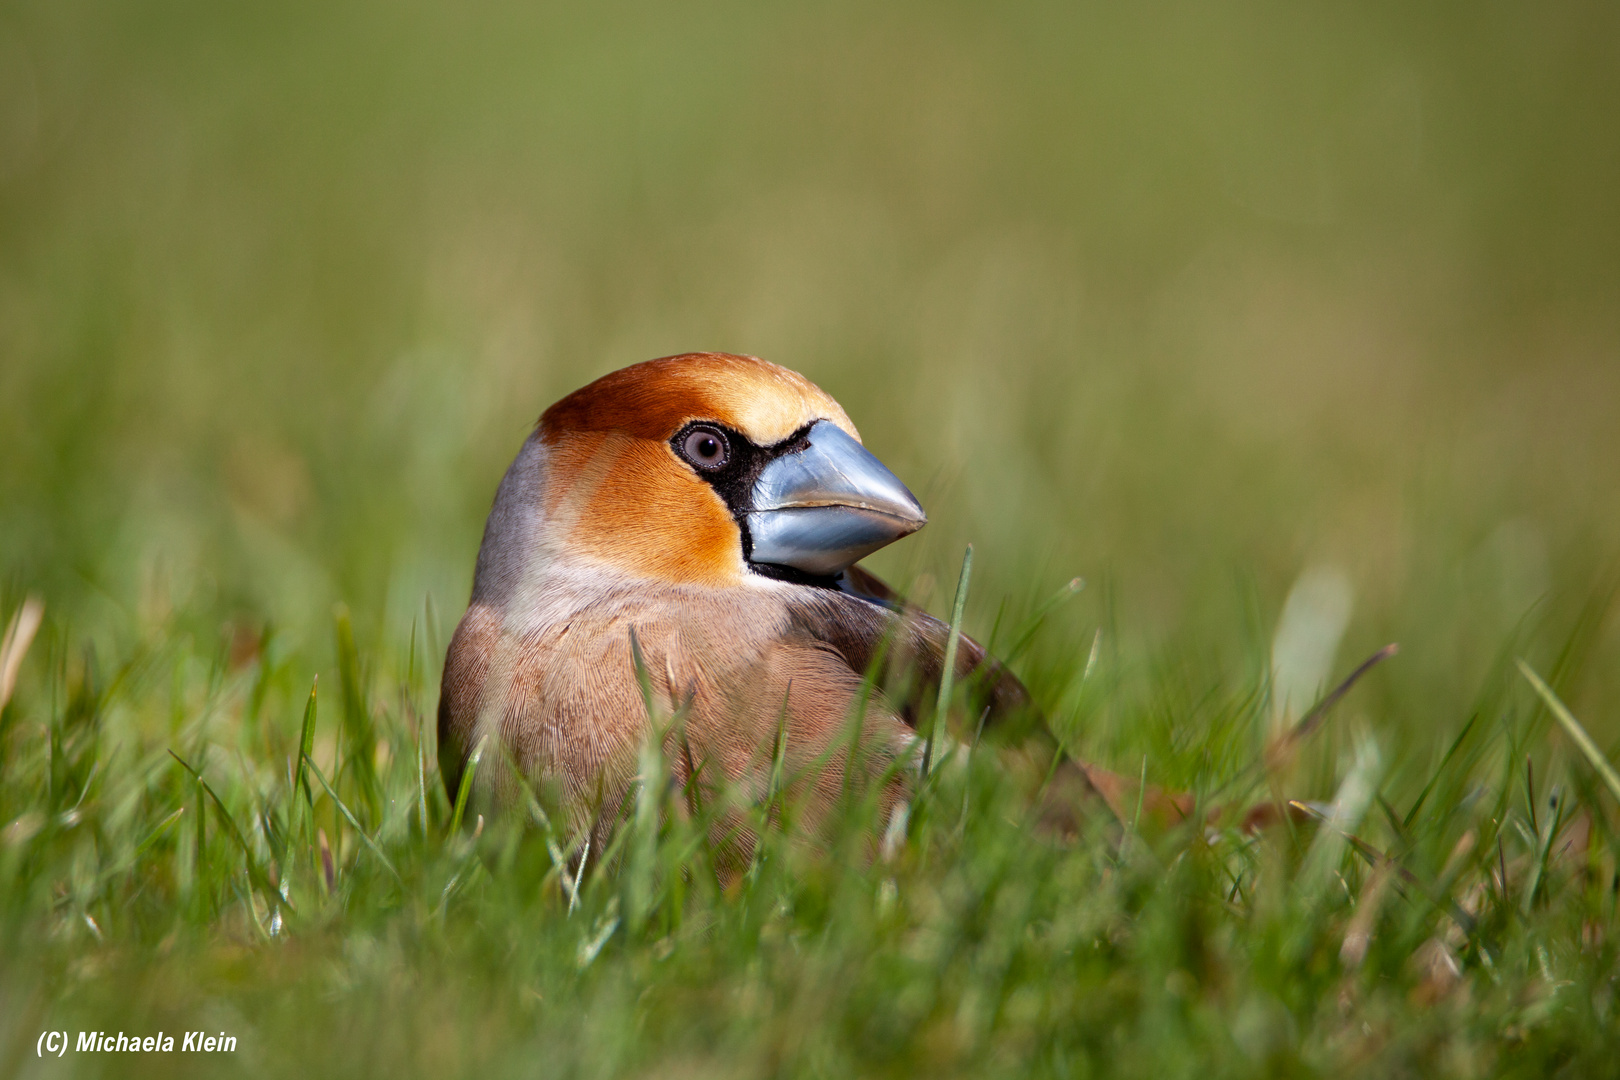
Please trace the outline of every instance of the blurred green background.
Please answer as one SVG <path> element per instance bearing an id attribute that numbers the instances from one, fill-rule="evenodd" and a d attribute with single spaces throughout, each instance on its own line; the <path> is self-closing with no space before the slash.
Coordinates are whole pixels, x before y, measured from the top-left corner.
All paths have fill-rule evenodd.
<path id="1" fill-rule="evenodd" d="M 57 635 L 117 647 L 174 627 L 221 648 L 271 621 L 283 656 L 318 666 L 331 652 L 332 603 L 350 604 L 364 647 L 402 646 L 422 618 L 442 643 L 463 605 L 484 516 L 503 468 L 545 405 L 608 369 L 689 348 L 751 352 L 802 371 L 843 402 L 871 446 L 925 501 L 931 527 L 872 561 L 895 579 L 951 582 L 965 542 L 979 550 L 970 629 L 987 632 L 1001 603 L 1018 612 L 1078 573 L 1090 586 L 1027 667 L 1075 670 L 1098 626 L 1146 666 L 1166 657 L 1189 688 L 1179 722 L 1198 722 L 1202 689 L 1256 665 L 1297 575 L 1314 566 L 1350 590 L 1349 629 L 1337 668 L 1391 639 L 1406 650 L 1376 681 L 1380 715 L 1409 733 L 1454 728 L 1503 657 L 1522 650 L 1546 665 L 1572 642 L 1584 658 L 1559 687 L 1591 728 L 1620 730 L 1620 641 L 1609 608 L 1620 543 L 1620 11 L 1611 5 L 971 4 L 84 3 L 23 1 L 0 6 L 0 582 L 7 610 L 26 591 L 45 596 Z"/>

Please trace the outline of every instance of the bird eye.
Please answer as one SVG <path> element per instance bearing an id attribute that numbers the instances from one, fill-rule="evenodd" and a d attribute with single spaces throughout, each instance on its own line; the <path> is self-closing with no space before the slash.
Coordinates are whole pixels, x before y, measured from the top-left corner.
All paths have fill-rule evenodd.
<path id="1" fill-rule="evenodd" d="M 725 436 L 717 430 L 701 427 L 692 430 L 685 438 L 682 444 L 683 453 L 694 465 L 706 470 L 714 470 L 723 467 L 729 459 L 729 447 Z"/>

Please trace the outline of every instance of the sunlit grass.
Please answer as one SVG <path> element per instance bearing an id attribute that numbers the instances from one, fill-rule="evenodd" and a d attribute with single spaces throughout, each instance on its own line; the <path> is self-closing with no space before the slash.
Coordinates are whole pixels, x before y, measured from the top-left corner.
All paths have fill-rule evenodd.
<path id="1" fill-rule="evenodd" d="M 1615 13 L 1599 5 L 1468 10 L 1283 4 L 1005 5 L 375 3 L 276 6 L 17 0 L 0 16 L 0 621 L 0 979 L 0 1069 L 14 1072 L 478 1075 L 1614 1075 L 1616 808 L 1600 766 L 1619 757 L 1620 364 L 1620 112 Z M 746 351 L 799 369 L 833 395 L 930 512 L 928 529 L 873 556 L 873 569 L 946 618 L 965 545 L 976 557 L 962 624 L 1021 676 L 1065 747 L 1116 775 L 1115 803 L 1073 836 L 1053 832 L 992 730 L 981 753 L 954 749 L 895 836 L 856 793 L 822 846 L 789 839 L 786 797 L 680 814 L 675 792 L 644 788 L 609 852 L 589 852 L 538 792 L 516 825 L 444 793 L 432 734 L 438 675 L 499 475 L 545 405 L 611 368 L 692 347 Z M 236 1057 L 34 1058 L 41 1030 L 231 1030 Z M 737 868 L 709 825 L 722 812 L 765 831 L 761 857 Z M 1399 642 L 1302 740 L 1287 735 L 1359 661 Z M 1140 778 L 1216 815 L 1198 830 L 1157 815 Z M 1278 822 L 1249 835 L 1239 813 L 1260 805 Z"/>
<path id="2" fill-rule="evenodd" d="M 1540 697 L 1510 681 L 1424 772 L 1397 776 L 1372 730 L 1334 763 L 1335 796 L 1250 833 L 1233 810 L 1286 797 L 1287 756 L 1234 733 L 1263 731 L 1269 703 L 1249 696 L 1240 723 L 1194 736 L 1171 751 L 1197 767 L 1203 828 L 1093 806 L 1078 835 L 1053 832 L 999 764 L 995 743 L 952 745 L 914 797 L 904 834 L 877 845 L 888 826 L 858 789 L 819 843 L 796 834 L 787 777 L 752 805 L 715 783 L 705 806 L 671 784 L 655 742 L 643 753 L 641 785 L 608 849 L 588 853 L 531 794 L 513 815 L 460 822 L 438 779 L 422 705 L 433 697 L 412 657 L 347 653 L 344 612 L 334 623 L 346 688 L 321 688 L 300 708 L 251 710 L 265 662 L 158 636 L 124 658 L 47 642 L 35 659 L 52 673 L 4 712 L 0 865 L 10 1046 L 28 1049 L 34 1027 L 141 1032 L 221 1028 L 242 1041 L 231 1061 L 114 1064 L 85 1053 L 66 1063 L 76 1070 L 331 1073 L 814 1075 L 1369 1075 L 1605 1075 L 1612 1052 L 1616 835 L 1613 798 L 1584 763 L 1539 779 L 1525 756 L 1551 736 Z M 729 862 L 723 833 L 741 821 L 762 840 L 745 867 Z M 1099 658 L 1079 675 L 1106 698 L 1122 680 Z"/>

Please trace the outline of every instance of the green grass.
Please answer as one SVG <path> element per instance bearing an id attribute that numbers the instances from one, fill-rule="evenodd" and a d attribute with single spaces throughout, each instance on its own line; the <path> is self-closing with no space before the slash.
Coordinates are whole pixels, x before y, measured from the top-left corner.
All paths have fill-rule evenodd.
<path id="1" fill-rule="evenodd" d="M 1604 1075 L 1612 1072 L 1616 819 L 1612 797 L 1580 762 L 1538 782 L 1526 752 L 1546 744 L 1548 720 L 1535 694 L 1509 680 L 1437 759 L 1403 779 L 1374 734 L 1362 734 L 1322 824 L 1298 822 L 1248 834 L 1230 812 L 1205 831 L 1095 813 L 1078 837 L 1044 831 L 990 749 L 952 751 L 914 801 L 907 836 L 874 859 L 875 807 L 855 791 L 824 844 L 796 842 L 783 782 L 752 808 L 723 792 L 693 816 L 652 749 L 643 756 L 644 785 L 610 849 L 570 862 L 578 847 L 539 806 L 468 829 L 439 784 L 423 705 L 432 695 L 412 657 L 341 655 L 345 693 L 311 694 L 306 710 L 252 712 L 270 668 L 160 634 L 113 665 L 42 642 L 46 695 L 7 710 L 0 789 L 8 1054 L 28 1074 L 38 1031 L 225 1031 L 241 1040 L 236 1058 L 209 1061 L 75 1055 L 51 1068 L 86 1073 L 420 1074 L 963 1075 Z M 1288 762 L 1233 750 L 1231 729 L 1215 724 L 1175 748 L 1177 759 L 1198 762 L 1202 806 L 1245 808 L 1288 784 Z M 733 804 L 767 837 L 757 859 L 725 887 L 711 825 Z M 1098 687 L 1088 712 L 1151 725 L 1157 707 L 1121 701 L 1118 661 L 1099 657 L 1083 680 Z M 1262 693 L 1228 703 L 1239 728 L 1259 729 L 1268 718 Z"/>
<path id="2" fill-rule="evenodd" d="M 1620 96 L 1609 8 L 1220 5 L 698 4 L 349 3 L 287 6 L 18 1 L 0 7 L 0 621 L 38 595 L 45 615 L 0 715 L 0 1059 L 7 1074 L 588 1075 L 1620 1075 L 1615 1036 L 1617 806 L 1599 763 L 1620 758 L 1620 424 Z M 859 798 L 823 849 L 768 834 L 767 857 L 722 893 L 702 828 L 648 787 L 613 853 L 593 853 L 574 892 L 566 835 L 457 815 L 435 775 L 436 680 L 498 476 L 544 405 L 609 368 L 690 347 L 752 352 L 802 370 L 841 401 L 874 451 L 921 496 L 932 523 L 871 562 L 944 618 L 966 544 L 976 551 L 964 629 L 996 644 L 1077 755 L 1222 808 L 1298 798 L 1322 814 L 1247 836 L 1226 817 L 1206 836 L 1127 811 L 1067 840 L 1043 833 L 991 752 L 953 758 L 914 806 L 905 842 L 874 861 Z M 44 1029 L 234 1033 L 234 1058 L 34 1056 Z M 1291 754 L 1275 740 L 1361 659 L 1393 640 L 1402 650 L 1363 677 Z"/>

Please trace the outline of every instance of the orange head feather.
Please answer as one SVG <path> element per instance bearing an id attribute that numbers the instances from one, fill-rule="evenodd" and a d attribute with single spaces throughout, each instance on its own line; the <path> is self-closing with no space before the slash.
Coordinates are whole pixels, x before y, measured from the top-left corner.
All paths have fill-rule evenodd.
<path id="1" fill-rule="evenodd" d="M 858 440 L 858 433 L 838 403 L 798 373 L 753 357 L 719 353 L 690 353 L 648 361 L 613 372 L 556 402 L 540 417 L 538 435 L 551 453 L 546 517 L 564 527 L 569 548 L 638 576 L 673 582 L 718 585 L 738 582 L 747 575 L 739 525 L 722 497 L 676 454 L 670 440 L 687 425 L 699 420 L 726 426 L 760 447 L 775 446 L 819 419 L 829 421 Z"/>

